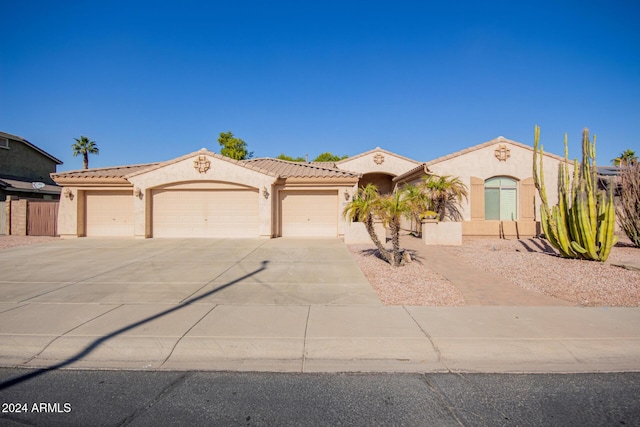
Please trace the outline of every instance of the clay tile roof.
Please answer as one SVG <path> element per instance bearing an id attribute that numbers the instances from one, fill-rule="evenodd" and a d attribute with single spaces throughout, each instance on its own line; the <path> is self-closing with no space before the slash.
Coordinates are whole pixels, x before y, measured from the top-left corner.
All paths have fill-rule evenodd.
<path id="1" fill-rule="evenodd" d="M 54 180 L 59 181 L 72 180 L 76 182 L 88 179 L 95 180 L 115 180 L 126 184 L 128 178 L 183 160 L 197 154 L 206 154 L 228 162 L 278 178 L 359 178 L 360 174 L 325 166 L 326 163 L 299 163 L 269 158 L 262 158 L 239 161 L 227 158 L 207 150 L 202 150 L 184 156 L 164 162 L 114 167 L 84 169 L 57 173 L 51 175 Z"/>
<path id="2" fill-rule="evenodd" d="M 336 162 L 310 162 L 310 164 L 321 167 L 332 169 L 340 169 L 336 166 Z"/>
<path id="3" fill-rule="evenodd" d="M 124 166 L 86 169 L 63 172 L 52 174 L 53 180 L 57 179 L 72 178 L 76 179 L 93 178 L 125 178 L 127 175 L 156 166 L 159 163 L 149 163 L 147 164 L 132 165 Z"/>
<path id="4" fill-rule="evenodd" d="M 260 158 L 256 159 L 245 160 L 241 162 L 251 167 L 270 172 L 281 178 L 300 178 L 304 177 L 325 178 L 359 178 L 359 174 L 352 172 L 324 166 L 324 163 L 306 163 L 292 162 L 278 159 L 268 158 Z"/>

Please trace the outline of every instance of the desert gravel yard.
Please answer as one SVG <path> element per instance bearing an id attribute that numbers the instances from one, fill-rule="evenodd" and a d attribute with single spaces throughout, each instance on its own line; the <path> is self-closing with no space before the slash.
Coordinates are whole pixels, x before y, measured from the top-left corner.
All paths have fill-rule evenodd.
<path id="1" fill-rule="evenodd" d="M 460 290 L 440 274 L 428 269 L 428 260 L 416 260 L 402 267 L 393 267 L 375 255 L 376 250 L 373 244 L 354 244 L 348 246 L 356 261 L 378 295 L 384 305 L 440 306 L 457 306 L 466 305 L 464 297 Z"/>
<path id="2" fill-rule="evenodd" d="M 640 249 L 631 246 L 628 238 L 620 236 L 620 240 L 612 250 L 606 263 L 591 261 L 567 259 L 556 255 L 544 240 L 538 238 L 532 239 L 511 240 L 491 239 L 465 239 L 462 247 L 449 247 L 445 249 L 463 261 L 484 270 L 503 277 L 524 288 L 559 298 L 583 306 L 640 306 L 640 271 L 626 269 L 613 265 L 626 262 L 640 262 Z"/>
<path id="3" fill-rule="evenodd" d="M 632 247 L 626 236 L 620 236 L 620 242 L 613 248 L 607 263 L 567 259 L 557 256 L 543 239 L 497 239 L 465 238 L 462 246 L 457 247 L 451 246 L 441 248 L 465 263 L 508 280 L 526 289 L 545 294 L 583 306 L 640 306 L 640 271 L 626 269 L 613 265 L 625 262 L 640 263 L 640 249 Z M 374 245 L 349 245 L 349 249 L 385 305 L 413 305 L 450 306 L 465 305 L 464 297 L 457 288 L 442 276 L 430 270 L 428 259 L 415 261 L 407 266 L 396 268 L 392 267 L 374 255 Z"/>

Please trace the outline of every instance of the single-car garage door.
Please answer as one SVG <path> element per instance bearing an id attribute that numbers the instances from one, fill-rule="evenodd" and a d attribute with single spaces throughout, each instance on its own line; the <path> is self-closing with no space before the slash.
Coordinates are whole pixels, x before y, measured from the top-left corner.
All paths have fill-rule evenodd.
<path id="1" fill-rule="evenodd" d="M 153 190 L 152 225 L 153 237 L 259 237 L 258 220 L 258 190 Z"/>
<path id="2" fill-rule="evenodd" d="M 337 191 L 299 191 L 284 191 L 280 193 L 281 233 L 282 237 L 337 237 L 338 202 L 338 196 Z"/>
<path id="3" fill-rule="evenodd" d="M 86 236 L 133 236 L 134 232 L 133 223 L 134 223 L 133 204 L 134 204 L 132 191 L 88 191 L 85 193 L 86 209 Z"/>

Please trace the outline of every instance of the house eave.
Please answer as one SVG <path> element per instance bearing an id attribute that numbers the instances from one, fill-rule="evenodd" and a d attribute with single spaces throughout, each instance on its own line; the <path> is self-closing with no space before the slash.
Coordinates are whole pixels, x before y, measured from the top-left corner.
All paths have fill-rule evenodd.
<path id="1" fill-rule="evenodd" d="M 123 178 L 116 178 L 112 177 L 87 179 L 85 178 L 80 178 L 66 177 L 64 178 L 54 178 L 54 180 L 58 185 L 63 186 L 72 186 L 76 187 L 97 186 L 106 185 L 113 186 L 132 187 L 132 184 L 127 180 Z"/>
<path id="2" fill-rule="evenodd" d="M 397 183 L 405 184 L 406 183 L 427 175 L 434 175 L 428 168 L 427 164 L 424 163 L 419 166 L 407 172 L 392 179 L 392 182 Z"/>

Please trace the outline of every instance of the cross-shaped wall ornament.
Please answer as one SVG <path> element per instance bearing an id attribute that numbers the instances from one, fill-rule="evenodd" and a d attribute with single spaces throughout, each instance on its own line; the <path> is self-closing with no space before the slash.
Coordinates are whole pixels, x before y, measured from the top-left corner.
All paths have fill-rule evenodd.
<path id="1" fill-rule="evenodd" d="M 495 157 L 500 161 L 506 161 L 510 156 L 510 149 L 504 144 L 500 144 L 495 150 Z"/>
<path id="2" fill-rule="evenodd" d="M 210 168 L 211 163 L 207 157 L 207 156 L 203 155 L 199 155 L 195 161 L 194 159 L 194 168 L 200 173 L 206 173 Z"/>

